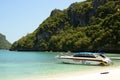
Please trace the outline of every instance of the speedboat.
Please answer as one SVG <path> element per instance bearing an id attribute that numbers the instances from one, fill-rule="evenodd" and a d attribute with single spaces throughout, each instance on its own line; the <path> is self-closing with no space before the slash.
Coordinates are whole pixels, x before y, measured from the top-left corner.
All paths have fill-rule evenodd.
<path id="1" fill-rule="evenodd" d="M 78 53 L 70 55 L 58 55 L 57 58 L 58 59 L 62 62 L 65 63 L 79 64 L 93 65 L 106 65 L 104 66 L 109 65 L 113 62 L 109 59 L 109 58 L 104 55 L 99 53 L 85 52 L 81 52 L 79 53 Z"/>

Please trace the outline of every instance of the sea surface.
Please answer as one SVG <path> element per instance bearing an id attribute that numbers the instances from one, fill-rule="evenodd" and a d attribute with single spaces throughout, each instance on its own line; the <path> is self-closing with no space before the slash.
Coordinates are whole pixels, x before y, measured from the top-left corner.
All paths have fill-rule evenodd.
<path id="1" fill-rule="evenodd" d="M 89 70 L 94 69 L 104 68 L 104 66 L 93 66 L 79 65 L 67 64 L 63 64 L 58 61 L 57 60 L 55 57 L 56 55 L 60 53 L 61 52 L 22 52 L 12 51 L 4 50 L 0 50 L 0 80 L 17 80 L 17 79 L 22 77 L 25 78 L 23 77 L 36 76 L 48 76 L 57 74 L 61 74 L 66 72 L 70 72 L 85 71 Z M 115 67 L 120 66 L 120 60 L 114 60 L 113 63 L 112 67 Z M 106 54 L 107 56 L 114 57 L 120 57 L 120 54 Z M 107 66 L 107 67 L 111 67 L 112 66 Z"/>

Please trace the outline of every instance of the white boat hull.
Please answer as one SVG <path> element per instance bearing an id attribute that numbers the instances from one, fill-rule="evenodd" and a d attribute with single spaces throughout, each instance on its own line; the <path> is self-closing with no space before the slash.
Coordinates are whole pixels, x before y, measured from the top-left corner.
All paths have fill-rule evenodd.
<path id="1" fill-rule="evenodd" d="M 100 58 L 88 58 L 80 57 L 66 56 L 59 56 L 58 59 L 60 62 L 71 64 L 80 64 L 93 65 L 101 65 L 99 64 L 103 65 L 107 66 L 105 65 L 110 65 L 111 63 L 111 61 L 107 58 L 102 59 Z"/>
<path id="2" fill-rule="evenodd" d="M 99 61 L 90 61 L 92 60 L 88 61 L 90 60 L 85 60 L 73 59 L 59 59 L 59 61 L 67 64 L 78 64 L 91 65 L 98 65 L 102 63 Z"/>

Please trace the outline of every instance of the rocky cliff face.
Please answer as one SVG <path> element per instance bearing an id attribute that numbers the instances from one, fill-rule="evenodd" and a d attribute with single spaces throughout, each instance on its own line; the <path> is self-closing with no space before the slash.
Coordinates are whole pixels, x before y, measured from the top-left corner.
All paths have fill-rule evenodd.
<path id="1" fill-rule="evenodd" d="M 97 8 L 102 5 L 103 5 L 108 1 L 106 0 L 94 0 L 92 1 L 94 12 L 96 15 L 97 13 Z"/>
<path id="2" fill-rule="evenodd" d="M 94 15 L 94 11 L 91 5 L 93 3 L 89 2 L 88 2 L 81 4 L 83 6 L 79 8 L 80 7 L 76 8 L 76 7 L 80 5 L 79 3 L 74 3 L 70 6 L 68 10 L 68 14 L 70 18 L 70 21 L 71 25 L 76 26 L 85 26 L 89 24 L 90 24 L 90 18 Z"/>
<path id="3" fill-rule="evenodd" d="M 105 4 L 106 2 L 107 4 L 107 0 L 90 0 L 92 1 L 84 2 L 82 4 L 81 3 L 82 7 L 76 7 L 79 6 L 80 4 L 76 2 L 77 3 L 74 3 L 70 6 L 68 10 L 68 14 L 70 18 L 70 23 L 74 26 L 85 26 L 90 24 L 91 22 L 91 17 L 97 15 L 98 10 L 97 12 L 99 6 L 101 6 Z"/>
<path id="4" fill-rule="evenodd" d="M 103 51 L 104 50 L 110 52 L 114 51 L 119 52 L 120 50 L 119 48 L 114 48 L 110 46 L 113 46 L 120 47 L 120 41 L 118 37 L 116 36 L 119 36 L 119 29 L 120 23 L 119 17 L 120 17 L 119 13 L 120 5 L 120 1 L 118 0 L 86 0 L 88 1 L 81 2 L 77 2 L 72 4 L 66 9 L 62 11 L 57 9 L 53 10 L 51 13 L 50 17 L 47 18 L 33 33 L 29 34 L 25 37 L 24 37 L 17 41 L 12 45 L 11 50 L 30 50 L 49 51 L 73 51 L 94 51 L 102 47 L 104 47 Z M 115 21 L 115 23 L 113 24 L 111 23 Z M 117 16 L 119 18 L 114 18 Z M 116 43 L 113 42 L 116 41 Z"/>

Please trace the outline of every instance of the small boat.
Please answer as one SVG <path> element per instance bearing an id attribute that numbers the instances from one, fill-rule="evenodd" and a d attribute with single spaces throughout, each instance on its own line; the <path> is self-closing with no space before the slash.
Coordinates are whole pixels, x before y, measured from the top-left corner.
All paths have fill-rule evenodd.
<path id="1" fill-rule="evenodd" d="M 81 52 L 79 53 L 78 53 L 70 55 L 58 55 L 57 58 L 58 59 L 62 62 L 65 63 L 79 64 L 93 65 L 106 65 L 104 66 L 109 65 L 113 62 L 110 60 L 110 59 L 102 54 L 98 53 L 86 52 Z"/>

